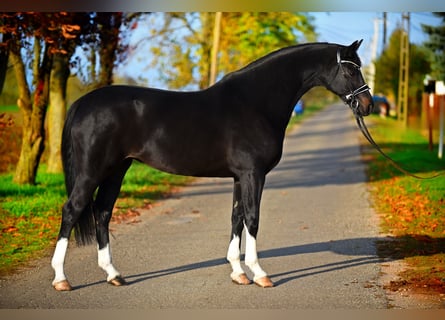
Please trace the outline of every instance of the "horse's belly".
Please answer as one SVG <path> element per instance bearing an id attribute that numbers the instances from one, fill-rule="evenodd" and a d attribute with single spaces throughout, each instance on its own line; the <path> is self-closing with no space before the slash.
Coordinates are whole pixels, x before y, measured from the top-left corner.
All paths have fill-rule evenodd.
<path id="1" fill-rule="evenodd" d="M 203 148 L 199 150 L 193 149 L 189 149 L 189 151 L 166 151 L 161 147 L 133 156 L 137 159 L 156 169 L 166 172 L 179 175 L 202 177 L 231 177 L 233 175 L 227 165 L 224 157 L 217 154 L 212 150 Z"/>

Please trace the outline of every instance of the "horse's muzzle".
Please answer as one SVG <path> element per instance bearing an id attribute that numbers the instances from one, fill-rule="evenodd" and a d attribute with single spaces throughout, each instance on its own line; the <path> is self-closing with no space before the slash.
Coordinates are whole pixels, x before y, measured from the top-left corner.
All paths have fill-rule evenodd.
<path id="1" fill-rule="evenodd" d="M 373 99 L 370 93 L 370 89 L 366 83 L 349 94 L 345 96 L 345 100 L 346 104 L 350 106 L 351 109 L 356 116 L 365 116 L 369 115 L 372 111 L 374 106 Z"/>
<path id="2" fill-rule="evenodd" d="M 372 98 L 368 99 L 367 98 L 363 99 L 357 98 L 358 108 L 357 106 L 356 113 L 361 116 L 369 116 L 374 108 L 374 100 L 373 102 Z"/>
<path id="3" fill-rule="evenodd" d="M 356 97 L 356 102 L 358 105 L 355 112 L 362 116 L 368 116 L 372 112 L 374 107 L 374 103 L 372 97 L 368 92 Z"/>

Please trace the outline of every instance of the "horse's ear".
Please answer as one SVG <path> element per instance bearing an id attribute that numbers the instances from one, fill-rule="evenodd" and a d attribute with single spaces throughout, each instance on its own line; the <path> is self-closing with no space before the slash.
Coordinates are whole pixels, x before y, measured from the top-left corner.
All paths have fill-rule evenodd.
<path id="1" fill-rule="evenodd" d="M 352 50 L 357 51 L 363 41 L 363 39 L 359 40 L 357 40 L 350 45 L 349 48 Z"/>

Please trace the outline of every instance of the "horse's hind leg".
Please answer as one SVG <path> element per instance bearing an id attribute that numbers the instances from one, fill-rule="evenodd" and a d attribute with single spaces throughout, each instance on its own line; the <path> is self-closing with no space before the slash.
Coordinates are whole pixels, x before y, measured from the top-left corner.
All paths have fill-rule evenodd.
<path id="1" fill-rule="evenodd" d="M 64 263 L 70 234 L 74 226 L 79 220 L 83 212 L 91 202 L 92 197 L 95 187 L 93 183 L 86 180 L 81 184 L 80 183 L 81 179 L 78 179 L 69 198 L 64 205 L 62 211 L 62 220 L 57 242 L 53 257 L 52 256 L 51 265 L 55 272 L 55 276 L 52 284 L 55 289 L 59 291 L 68 291 L 72 289 L 71 286 L 67 280 L 64 271 Z"/>
<path id="2" fill-rule="evenodd" d="M 73 289 L 67 280 L 64 271 L 64 262 L 67 249 L 68 245 L 68 237 L 60 237 L 57 243 L 51 263 L 52 267 L 55 271 L 55 275 L 54 279 L 52 283 L 53 287 L 58 291 L 69 291 Z"/>
<path id="3" fill-rule="evenodd" d="M 109 225 L 114 205 L 120 191 L 121 185 L 126 172 L 131 164 L 132 160 L 128 159 L 122 165 L 122 166 L 100 184 L 95 202 L 94 203 L 94 213 L 96 224 L 96 234 L 98 246 L 98 264 L 107 274 L 107 282 L 117 286 L 124 285 L 125 281 L 120 274 L 115 268 L 112 263 L 111 250 L 109 240 Z"/>

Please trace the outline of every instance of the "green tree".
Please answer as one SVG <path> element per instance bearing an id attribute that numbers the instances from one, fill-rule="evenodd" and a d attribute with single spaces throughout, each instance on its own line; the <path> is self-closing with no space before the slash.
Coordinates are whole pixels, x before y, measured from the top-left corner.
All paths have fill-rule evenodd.
<path id="1" fill-rule="evenodd" d="M 262 13 L 240 12 L 222 13 L 218 61 L 218 77 L 231 72 L 272 51 L 285 46 L 294 45 L 300 42 L 312 41 L 316 38 L 315 29 L 309 15 L 286 12 L 266 12 Z M 162 73 L 161 80 L 167 82 L 170 87 L 175 88 L 189 87 L 202 89 L 207 87 L 209 83 L 213 32 L 215 13 L 164 13 L 164 23 L 161 29 L 154 32 L 162 37 L 158 44 L 151 48 L 156 57 L 153 62 L 152 66 L 161 66 Z"/>
<path id="2" fill-rule="evenodd" d="M 442 19 L 442 23 L 438 26 L 422 25 L 422 29 L 429 35 L 429 40 L 425 42 L 425 46 L 432 51 L 431 60 L 432 73 L 431 75 L 434 79 L 445 81 L 445 12 L 439 12 L 433 14 Z"/>
<path id="3" fill-rule="evenodd" d="M 221 39 L 220 70 L 224 73 L 230 72 L 240 68 L 252 61 L 282 47 L 294 45 L 300 42 L 314 41 L 316 37 L 314 27 L 309 16 L 305 14 L 296 14 L 288 12 L 257 12 L 253 13 L 243 12 L 229 14 L 227 18 L 222 20 L 222 29 L 223 31 Z"/>
<path id="4" fill-rule="evenodd" d="M 375 88 L 374 92 L 378 93 L 382 93 L 390 97 L 398 97 L 398 90 L 400 66 L 400 44 L 401 30 L 397 29 L 391 34 L 388 45 L 382 53 L 377 59 L 375 63 L 376 67 L 375 84 Z M 429 54 L 425 48 L 414 44 L 410 44 L 410 51 L 409 55 L 410 59 L 408 92 L 409 100 L 408 111 L 412 114 L 419 114 L 421 107 L 421 94 L 423 87 L 423 81 L 424 77 L 430 70 L 430 64 L 428 60 Z"/>

